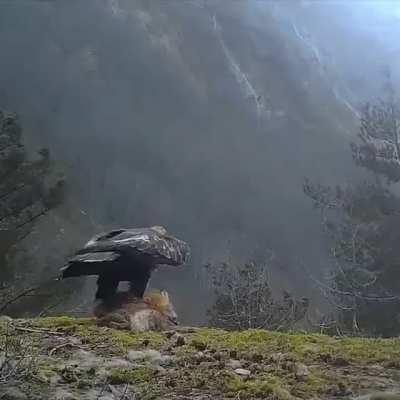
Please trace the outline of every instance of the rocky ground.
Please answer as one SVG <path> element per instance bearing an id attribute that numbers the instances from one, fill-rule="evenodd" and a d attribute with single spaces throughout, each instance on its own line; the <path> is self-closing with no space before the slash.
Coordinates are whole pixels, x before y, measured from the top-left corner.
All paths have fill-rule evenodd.
<path id="1" fill-rule="evenodd" d="M 337 338 L 299 333 L 287 334 L 262 331 L 229 332 L 207 329 L 182 328 L 175 332 L 137 334 L 97 327 L 92 319 L 78 319 L 64 317 L 30 320 L 14 320 L 2 318 L 0 324 L 0 400 L 48 399 L 61 400 L 83 399 L 88 400 L 206 399 L 274 399 L 278 400 L 350 398 L 400 400 L 400 339 L 384 340 Z"/>

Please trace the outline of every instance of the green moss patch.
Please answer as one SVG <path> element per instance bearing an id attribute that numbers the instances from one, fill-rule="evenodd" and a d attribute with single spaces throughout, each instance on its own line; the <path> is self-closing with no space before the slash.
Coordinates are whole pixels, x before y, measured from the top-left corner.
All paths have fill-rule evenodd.
<path id="1" fill-rule="evenodd" d="M 392 383 L 400 379 L 397 368 L 400 357 L 400 339 L 390 339 L 338 338 L 315 334 L 297 333 L 281 333 L 258 330 L 231 332 L 206 328 L 183 333 L 184 344 L 176 347 L 176 337 L 170 334 L 153 332 L 137 333 L 98 327 L 92 318 L 81 318 L 59 317 L 30 320 L 15 320 L 6 328 L 0 328 L 0 334 L 7 331 L 27 339 L 42 356 L 35 379 L 37 385 L 58 381 L 81 393 L 87 390 L 96 390 L 104 384 L 104 372 L 111 385 L 129 385 L 145 399 L 164 398 L 205 394 L 220 398 L 261 399 L 290 400 L 294 399 L 327 398 L 350 391 L 360 393 L 366 388 L 371 389 L 382 388 L 382 382 L 387 382 L 389 389 Z M 140 365 L 133 363 L 128 368 L 123 363 L 121 368 L 111 367 L 100 373 L 97 365 L 89 369 L 79 368 L 79 356 L 73 353 L 82 350 L 95 353 L 95 357 L 124 359 L 129 350 L 157 349 L 164 354 L 175 356 L 162 367 L 156 366 L 152 360 L 141 359 Z M 241 367 L 250 371 L 248 376 L 241 376 L 235 373 L 231 363 L 233 358 Z M 57 347 L 69 342 L 72 346 Z M 74 344 L 73 338 L 80 338 L 78 342 Z M 78 362 L 74 367 L 74 356 Z"/>
<path id="2" fill-rule="evenodd" d="M 376 363 L 400 359 L 400 339 L 337 338 L 315 334 L 293 333 L 282 333 L 257 330 L 252 330 L 240 332 L 230 332 L 208 329 L 203 329 L 193 335 L 193 343 L 207 343 L 208 347 L 212 347 L 219 350 L 234 350 L 244 356 L 255 353 L 267 356 L 276 353 L 290 354 L 296 359 L 307 361 L 320 361 L 325 358 L 328 362 L 338 360 L 344 363 L 354 363 L 363 364 Z"/>
<path id="3" fill-rule="evenodd" d="M 111 384 L 118 385 L 123 384 L 146 383 L 150 384 L 151 380 L 155 377 L 155 372 L 153 369 L 146 367 L 141 367 L 137 368 L 119 368 L 112 370 L 107 381 Z"/>
<path id="4" fill-rule="evenodd" d="M 44 318 L 31 321 L 30 325 L 40 329 L 47 329 L 62 333 L 74 335 L 80 338 L 84 344 L 92 345 L 95 348 L 107 348 L 110 353 L 124 354 L 129 349 L 137 349 L 143 346 L 144 343 L 153 348 L 160 348 L 166 341 L 166 337 L 161 333 L 153 332 L 137 333 L 126 331 L 118 330 L 97 326 L 94 319 L 88 318 L 52 317 L 50 318 Z"/>

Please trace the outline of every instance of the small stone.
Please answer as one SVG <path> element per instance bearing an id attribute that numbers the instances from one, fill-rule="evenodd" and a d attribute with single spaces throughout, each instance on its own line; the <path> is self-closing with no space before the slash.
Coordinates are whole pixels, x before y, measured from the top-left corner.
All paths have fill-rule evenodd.
<path id="1" fill-rule="evenodd" d="M 4 390 L 6 391 L 2 393 L 0 398 L 3 400 L 27 400 L 27 396 L 21 390 L 16 387 L 11 387 Z"/>
<path id="2" fill-rule="evenodd" d="M 250 376 L 251 372 L 249 370 L 240 368 L 235 369 L 234 371 L 237 375 L 244 376 Z"/>
<path id="3" fill-rule="evenodd" d="M 159 351 L 151 349 L 147 349 L 149 350 L 141 351 L 136 351 L 132 350 L 128 352 L 127 357 L 128 360 L 132 362 L 144 361 L 148 361 L 154 364 L 158 364 L 162 361 L 163 357 Z"/>
<path id="4" fill-rule="evenodd" d="M 109 368 L 127 368 L 131 366 L 131 364 L 127 360 L 120 358 L 112 358 L 104 363 L 104 367 Z M 88 371 L 89 372 L 92 368 Z"/>
<path id="5" fill-rule="evenodd" d="M 231 359 L 226 363 L 226 366 L 234 370 L 239 369 L 242 367 L 242 363 L 240 361 Z"/>
<path id="6" fill-rule="evenodd" d="M 173 356 L 166 355 L 162 356 L 159 362 L 159 365 L 163 367 L 170 366 L 174 365 L 176 362 L 176 357 L 174 356 Z"/>
<path id="7" fill-rule="evenodd" d="M 146 356 L 144 352 L 142 351 L 138 351 L 130 350 L 127 355 L 127 359 L 132 362 L 140 361 L 144 359 L 145 359 Z"/>
<path id="8" fill-rule="evenodd" d="M 144 352 L 145 354 L 144 360 L 146 360 L 152 363 L 153 364 L 159 365 L 162 363 L 163 357 L 159 351 L 150 349 Z"/>
<path id="9" fill-rule="evenodd" d="M 304 379 L 308 377 L 309 375 L 309 371 L 308 367 L 304 364 L 300 363 L 295 363 L 294 366 L 294 372 L 297 379 Z"/>
<path id="10" fill-rule="evenodd" d="M 205 369 L 207 369 L 213 367 L 215 364 L 211 361 L 203 361 L 199 363 L 199 367 Z"/>

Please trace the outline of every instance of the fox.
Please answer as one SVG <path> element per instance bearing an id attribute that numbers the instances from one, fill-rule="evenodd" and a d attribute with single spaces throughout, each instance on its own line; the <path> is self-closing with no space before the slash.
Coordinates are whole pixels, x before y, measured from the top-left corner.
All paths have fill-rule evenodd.
<path id="1" fill-rule="evenodd" d="M 177 315 L 167 292 L 163 290 L 160 292 L 152 292 L 139 299 L 128 292 L 120 292 L 96 305 L 93 312 L 99 326 L 105 326 L 116 329 L 123 329 L 136 332 L 155 331 L 164 331 L 174 329 L 178 324 L 178 320 Z"/>

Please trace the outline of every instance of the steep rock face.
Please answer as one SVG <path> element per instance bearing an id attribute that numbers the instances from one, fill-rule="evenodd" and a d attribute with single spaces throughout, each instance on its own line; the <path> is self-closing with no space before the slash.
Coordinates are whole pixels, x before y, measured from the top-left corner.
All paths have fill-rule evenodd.
<path id="1" fill-rule="evenodd" d="M 103 0 L 98 2 L 8 2 L 0 5 L 0 45 L 5 56 L 0 65 L 0 106 L 19 112 L 31 136 L 28 140 L 31 145 L 49 146 L 57 157 L 68 164 L 73 200 L 69 204 L 75 214 L 81 211 L 90 217 L 85 230 L 94 231 L 110 225 L 136 226 L 162 224 L 189 241 L 194 249 L 193 265 L 228 257 L 265 259 L 269 247 L 282 259 L 277 273 L 281 281 L 300 290 L 309 289 L 300 263 L 317 272 L 326 261 L 322 250 L 319 226 L 301 190 L 302 179 L 306 176 L 332 182 L 348 176 L 351 170 L 348 142 L 355 133 L 358 102 L 369 96 L 378 85 L 380 63 L 371 55 L 378 54 L 386 61 L 394 48 L 381 46 L 379 31 L 365 30 L 362 24 L 376 18 L 369 8 L 358 11 L 342 4 L 333 4 L 325 7 L 308 2 L 248 2 L 188 1 L 184 2 Z M 167 287 L 176 287 L 181 298 L 202 296 L 202 291 L 194 281 L 195 270 L 190 270 L 186 276 L 167 275 L 160 278 Z M 42 238 L 52 238 L 51 229 L 45 229 Z M 68 219 L 68 210 L 60 218 Z"/>

